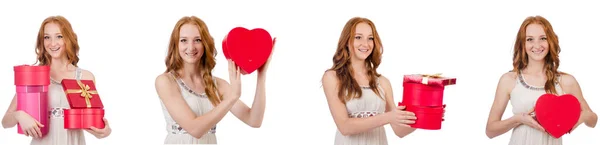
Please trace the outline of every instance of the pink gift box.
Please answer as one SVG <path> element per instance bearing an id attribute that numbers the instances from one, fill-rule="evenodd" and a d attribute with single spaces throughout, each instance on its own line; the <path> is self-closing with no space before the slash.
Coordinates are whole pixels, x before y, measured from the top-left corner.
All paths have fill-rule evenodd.
<path id="1" fill-rule="evenodd" d="M 24 111 L 45 126 L 40 129 L 42 136 L 48 133 L 49 116 L 48 107 L 48 87 L 50 83 L 49 66 L 37 66 L 22 65 L 14 67 L 15 76 L 15 80 L 17 99 L 17 110 Z M 18 134 L 24 134 L 24 133 L 20 125 L 18 125 Z"/>

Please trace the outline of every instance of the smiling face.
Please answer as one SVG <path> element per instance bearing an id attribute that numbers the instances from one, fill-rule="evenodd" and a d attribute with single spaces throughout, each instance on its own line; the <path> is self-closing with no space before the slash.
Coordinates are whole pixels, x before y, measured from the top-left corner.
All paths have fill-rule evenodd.
<path id="1" fill-rule="evenodd" d="M 347 21 L 340 35 L 335 53 L 333 57 L 333 66 L 328 70 L 335 71 L 340 85 L 341 85 L 338 91 L 338 98 L 344 103 L 349 100 L 360 97 L 362 93 L 360 86 L 353 84 L 357 84 L 356 79 L 354 78 L 355 70 L 352 68 L 356 65 L 364 64 L 367 78 L 369 83 L 369 87 L 376 88 L 377 83 L 376 80 L 380 75 L 377 71 L 382 59 L 383 49 L 381 40 L 375 24 L 370 19 L 359 17 L 354 17 Z M 380 97 L 382 97 L 378 89 L 371 89 Z"/>
<path id="2" fill-rule="evenodd" d="M 62 57 L 63 57 L 66 47 L 65 48 L 65 43 L 63 35 L 61 32 L 60 27 L 58 24 L 54 23 L 49 23 L 44 26 L 44 37 L 43 35 L 44 48 L 49 55 L 54 59 L 58 59 Z"/>
<path id="3" fill-rule="evenodd" d="M 78 46 L 77 36 L 71 26 L 71 25 L 67 19 L 61 16 L 50 16 L 43 21 L 38 32 L 35 50 L 37 55 L 37 62 L 40 65 L 46 65 L 51 64 L 52 59 L 56 59 L 65 60 L 69 64 L 76 66 L 79 60 L 78 54 L 79 50 L 79 44 Z"/>
<path id="4" fill-rule="evenodd" d="M 348 47 L 350 50 L 350 55 L 352 59 L 359 60 L 364 60 L 372 53 L 374 46 L 374 39 L 372 27 L 368 24 L 363 22 L 358 24 L 357 25 L 355 29 L 355 34 L 349 39 L 353 39 L 351 45 L 350 43 Z"/>
<path id="5" fill-rule="evenodd" d="M 543 26 L 539 24 L 531 24 L 526 27 L 526 38 L 525 47 L 526 53 L 529 59 L 529 61 L 540 61 L 544 60 L 544 59 L 548 53 L 549 49 L 548 37 L 547 37 L 545 32 Z"/>
<path id="6" fill-rule="evenodd" d="M 166 68 L 165 73 L 176 72 L 172 74 L 176 77 L 181 77 L 182 74 L 177 72 L 187 67 L 186 69 L 195 69 L 195 71 L 199 73 L 198 75 L 202 76 L 202 81 L 204 86 L 206 95 L 213 106 L 217 106 L 221 102 L 216 85 L 213 80 L 212 73 L 211 73 L 216 64 L 216 49 L 214 45 L 214 41 L 210 33 L 206 24 L 200 18 L 193 16 L 184 16 L 176 23 L 171 33 L 167 55 L 165 60 Z M 187 74 L 191 76 L 195 74 Z"/>
<path id="7" fill-rule="evenodd" d="M 178 50 L 181 58 L 183 59 L 184 63 L 195 64 L 199 61 L 202 56 L 204 52 L 204 47 L 202 43 L 202 39 L 197 25 L 189 24 L 184 24 L 181 28 L 179 34 L 180 34 L 178 46 L 179 50 Z"/>

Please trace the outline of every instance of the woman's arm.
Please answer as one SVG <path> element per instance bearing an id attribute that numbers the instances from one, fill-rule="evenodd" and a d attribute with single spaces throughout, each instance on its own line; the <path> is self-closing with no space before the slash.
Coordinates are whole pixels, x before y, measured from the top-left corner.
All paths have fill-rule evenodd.
<path id="1" fill-rule="evenodd" d="M 365 118 L 350 118 L 347 111 L 345 105 L 338 97 L 338 82 L 337 77 L 334 71 L 327 71 L 324 75 L 322 79 L 323 87 L 328 103 L 330 111 L 333 117 L 335 123 L 337 127 L 341 134 L 345 136 L 352 135 L 364 132 L 384 125 L 389 123 L 388 118 L 388 113 L 386 113 Z"/>
<path id="2" fill-rule="evenodd" d="M 155 87 L 160 98 L 162 102 L 165 106 L 168 112 L 173 119 L 186 131 L 195 138 L 199 138 L 209 131 L 208 130 L 216 125 L 226 114 L 233 105 L 237 99 L 233 100 L 231 99 L 224 99 L 219 105 L 215 106 L 212 110 L 205 114 L 198 116 L 191 110 L 181 95 L 178 86 L 177 82 L 172 77 L 165 73 L 157 77 L 155 83 Z M 224 90 L 225 95 L 232 95 L 229 90 Z"/>
<path id="3" fill-rule="evenodd" d="M 19 123 L 24 134 L 24 135 L 29 136 L 36 138 L 41 137 L 42 135 L 40 127 L 46 127 L 43 125 L 38 121 L 27 113 L 23 111 L 17 111 L 16 96 L 15 94 L 8 109 L 2 120 L 2 124 L 4 128 L 9 128 L 13 127 Z"/>
<path id="4" fill-rule="evenodd" d="M 501 120 L 503 114 L 510 99 L 510 93 L 515 86 L 516 78 L 516 73 L 512 72 L 504 74 L 500 79 L 496 91 L 495 98 L 490 111 L 487 123 L 486 130 L 486 134 L 489 138 L 493 138 L 500 135 L 505 133 L 514 128 L 522 124 L 525 124 L 530 126 L 541 131 L 544 131 L 543 127 L 536 122 L 531 116 L 524 113 L 516 115 L 504 120 Z"/>
<path id="5" fill-rule="evenodd" d="M 500 135 L 505 133 L 520 124 L 517 118 L 514 116 L 504 120 L 501 120 L 503 114 L 510 98 L 509 93 L 513 86 L 509 84 L 514 83 L 513 78 L 514 73 L 506 73 L 501 77 L 496 90 L 495 98 L 490 111 L 487 123 L 486 130 L 486 134 L 489 138 L 493 138 Z"/>
<path id="6" fill-rule="evenodd" d="M 585 123 L 586 126 L 593 128 L 596 126 L 598 118 L 596 113 L 593 112 L 584 98 L 582 94 L 582 91 L 577 81 L 572 75 L 564 74 L 561 77 L 561 82 L 560 80 L 561 86 L 565 88 L 563 88 L 565 93 L 574 95 L 578 100 L 580 102 L 581 108 L 581 114 L 580 118 L 578 122 L 574 128 L 578 127 L 580 124 Z"/>
<path id="7" fill-rule="evenodd" d="M 16 118 L 16 117 L 19 112 L 17 111 L 16 96 L 17 95 L 15 95 L 12 100 L 4 116 L 3 115 L 2 124 L 3 128 L 10 128 L 15 126 L 18 122 Z"/>
<path id="8" fill-rule="evenodd" d="M 391 85 L 391 84 L 387 78 L 383 76 L 380 77 L 380 82 L 383 89 L 385 93 L 386 107 L 386 112 L 397 111 L 401 111 L 403 110 L 398 110 L 398 107 L 397 107 L 393 97 L 393 91 Z M 407 125 L 396 124 L 394 123 L 390 123 L 391 127 L 394 132 L 398 137 L 402 138 L 411 133 L 415 131 L 416 129 L 411 127 Z M 414 117 L 414 113 L 406 111 L 406 112 L 411 114 L 411 117 Z"/>
<path id="9" fill-rule="evenodd" d="M 90 129 L 86 129 L 87 132 L 95 136 L 96 138 L 101 139 L 107 137 L 111 134 L 112 130 L 106 118 L 103 118 L 103 123 L 104 121 L 105 127 L 101 129 L 91 126 Z M 86 70 L 82 70 L 82 79 L 87 80 L 92 80 L 94 84 L 95 83 L 96 83 L 95 77 L 91 72 Z"/>
<path id="10" fill-rule="evenodd" d="M 272 57 L 275 47 L 276 37 L 273 40 L 273 46 L 272 51 L 268 59 L 258 70 L 257 81 L 254 99 L 253 101 L 252 108 L 249 108 L 246 104 L 239 100 L 235 104 L 230 111 L 239 119 L 248 125 L 255 128 L 259 128 L 262 124 L 264 116 L 266 101 L 266 73 Z"/>
<path id="11" fill-rule="evenodd" d="M 264 76 L 262 78 L 259 74 L 259 76 L 257 80 L 256 88 L 254 100 L 252 106 L 252 108 L 250 108 L 244 103 L 240 100 L 238 99 L 234 105 L 231 109 L 232 114 L 233 114 L 239 119 L 248 125 L 255 128 L 259 128 L 262 124 L 262 123 L 264 116 L 266 99 L 265 86 L 265 82 L 266 80 Z M 218 80 L 224 83 L 227 83 L 223 80 Z"/>

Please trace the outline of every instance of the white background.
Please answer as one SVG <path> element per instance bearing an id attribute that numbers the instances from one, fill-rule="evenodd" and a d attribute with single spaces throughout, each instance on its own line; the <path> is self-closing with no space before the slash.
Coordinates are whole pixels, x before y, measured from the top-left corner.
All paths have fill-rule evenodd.
<path id="1" fill-rule="evenodd" d="M 598 4 L 573 2 L 565 3 L 535 2 L 461 2 L 431 1 L 415 3 L 401 2 L 394 3 L 374 1 L 314 2 L 303 1 L 293 2 L 266 2 L 253 0 L 249 2 L 220 1 L 216 2 L 192 1 L 140 2 L 124 1 L 74 2 L 54 2 L 0 1 L 0 81 L 0 116 L 4 114 L 15 92 L 13 82 L 13 65 L 35 63 L 35 41 L 41 22 L 47 17 L 53 15 L 63 15 L 70 21 L 79 38 L 80 52 L 79 66 L 94 73 L 101 96 L 106 107 L 106 116 L 113 130 L 112 134 L 107 138 L 99 140 L 86 133 L 87 144 L 162 144 L 167 133 L 159 100 L 154 87 L 154 79 L 165 70 L 164 60 L 171 31 L 178 20 L 183 16 L 196 15 L 206 22 L 218 48 L 217 65 L 213 74 L 227 80 L 227 65 L 221 50 L 221 40 L 228 31 L 235 26 L 262 27 L 278 38 L 268 76 L 266 112 L 262 127 L 257 129 L 249 127 L 229 113 L 217 126 L 218 144 L 333 144 L 336 127 L 330 114 L 320 81 L 324 71 L 332 65 L 331 61 L 341 31 L 346 21 L 355 16 L 367 17 L 374 22 L 382 39 L 384 50 L 382 63 L 378 71 L 391 80 L 396 102 L 401 101 L 403 74 L 443 72 L 445 76 L 458 77 L 457 85 L 446 87 L 444 103 L 448 104 L 446 118 L 442 130 L 435 131 L 419 130 L 402 139 L 395 136 L 390 127 L 386 125 L 389 144 L 508 144 L 511 132 L 489 140 L 485 134 L 486 123 L 499 77 L 512 68 L 512 50 L 517 32 L 522 22 L 527 16 L 542 15 L 550 21 L 559 37 L 562 50 L 560 70 L 574 75 L 581 86 L 584 96 L 594 111 L 600 113 L 600 93 L 595 90 L 600 80 L 595 70 L 599 61 L 597 44 L 600 27 Z M 600 129 L 591 129 L 582 125 L 575 132 L 563 136 L 564 144 L 598 144 Z M 18 134 L 14 128 L 0 130 L 0 144 L 29 144 L 30 138 Z M 243 94 L 241 99 L 248 104 L 252 103 L 255 86 L 256 74 L 243 76 Z M 504 119 L 512 115 L 510 104 L 505 113 Z"/>

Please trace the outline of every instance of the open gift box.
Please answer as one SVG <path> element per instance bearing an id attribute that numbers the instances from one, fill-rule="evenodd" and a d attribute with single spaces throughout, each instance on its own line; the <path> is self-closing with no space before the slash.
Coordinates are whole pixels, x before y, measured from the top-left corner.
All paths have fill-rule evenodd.
<path id="1" fill-rule="evenodd" d="M 444 110 L 446 106 L 443 102 L 444 90 L 445 86 L 456 84 L 456 78 L 441 77 L 439 74 L 431 75 L 413 74 L 411 75 L 405 75 L 403 83 L 403 100 L 398 105 L 406 106 L 406 110 L 415 113 L 417 119 L 410 127 L 416 128 L 433 130 L 437 130 L 441 129 L 441 125 L 443 120 Z"/>
<path id="2" fill-rule="evenodd" d="M 70 105 L 70 109 L 64 109 L 64 129 L 88 129 L 92 126 L 101 129 L 105 127 L 103 120 L 104 116 L 104 112 L 103 105 L 95 86 L 94 82 L 91 80 L 82 80 L 64 79 L 61 83 L 65 92 L 68 101 Z"/>

